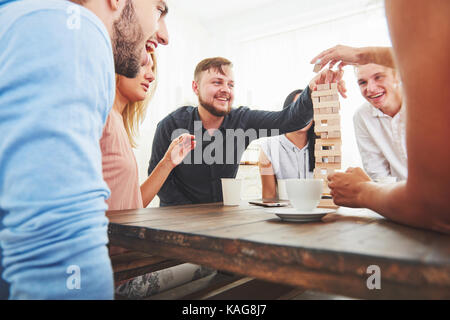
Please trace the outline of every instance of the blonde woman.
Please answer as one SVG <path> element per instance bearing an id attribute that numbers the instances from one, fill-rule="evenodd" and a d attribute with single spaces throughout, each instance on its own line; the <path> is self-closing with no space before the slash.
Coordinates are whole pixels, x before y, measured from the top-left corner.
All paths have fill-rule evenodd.
<path id="1" fill-rule="evenodd" d="M 194 136 L 187 134 L 181 135 L 171 143 L 165 155 L 144 183 L 140 187 L 138 179 L 138 167 L 132 149 L 136 146 L 135 137 L 138 132 L 139 126 L 145 116 L 147 106 L 154 92 L 156 84 L 156 62 L 154 53 L 150 53 L 142 65 L 140 71 L 136 78 L 132 79 L 121 76 L 116 76 L 116 95 L 113 107 L 108 117 L 100 143 L 102 152 L 103 176 L 111 191 L 111 195 L 107 202 L 110 210 L 136 209 L 145 207 L 151 202 L 174 167 L 176 167 L 195 146 Z M 177 266 L 135 278 L 119 285 L 116 289 L 117 294 L 131 298 L 136 299 L 155 294 L 209 274 L 213 271 L 190 263 Z M 127 250 L 111 246 L 110 255 L 114 255 Z"/>
<path id="2" fill-rule="evenodd" d="M 110 210 L 136 209 L 146 207 L 152 200 L 174 167 L 180 163 L 184 158 L 195 146 L 194 136 L 186 134 L 182 135 L 171 143 L 164 157 L 146 181 L 140 187 L 138 177 L 138 167 L 132 149 L 136 147 L 135 138 L 140 124 L 144 118 L 148 103 L 152 96 L 155 89 L 155 72 L 156 68 L 155 57 L 153 53 L 148 55 L 147 59 L 136 78 L 132 79 L 121 76 L 116 76 L 116 95 L 113 107 L 108 117 L 100 143 L 102 152 L 103 176 L 111 191 L 111 195 L 107 202 Z"/>

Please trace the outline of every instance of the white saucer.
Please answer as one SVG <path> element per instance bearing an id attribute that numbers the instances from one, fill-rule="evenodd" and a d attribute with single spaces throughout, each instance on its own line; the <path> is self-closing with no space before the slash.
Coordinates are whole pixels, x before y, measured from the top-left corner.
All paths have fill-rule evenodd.
<path id="1" fill-rule="evenodd" d="M 326 214 L 332 213 L 336 211 L 336 209 L 317 208 L 311 211 L 304 211 L 298 210 L 294 208 L 277 208 L 275 209 L 265 210 L 269 213 L 275 214 L 281 219 L 285 221 L 301 222 L 305 222 L 320 221 Z"/>

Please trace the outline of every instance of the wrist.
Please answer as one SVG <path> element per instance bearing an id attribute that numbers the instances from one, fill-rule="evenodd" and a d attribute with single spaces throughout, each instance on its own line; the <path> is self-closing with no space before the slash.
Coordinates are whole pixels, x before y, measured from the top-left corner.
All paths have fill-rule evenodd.
<path id="1" fill-rule="evenodd" d="M 358 64 L 361 65 L 369 64 L 369 63 L 373 62 L 373 52 L 370 50 L 373 50 L 369 47 L 365 47 L 363 48 L 358 48 L 357 50 L 357 54 Z"/>
<path id="2" fill-rule="evenodd" d="M 170 158 L 166 156 L 164 156 L 162 160 L 161 159 L 160 164 L 163 168 L 168 169 L 171 171 L 175 166 Z"/>
<path id="3" fill-rule="evenodd" d="M 363 208 L 370 208 L 370 202 L 372 198 L 373 200 L 375 190 L 373 188 L 377 186 L 371 181 L 366 181 L 368 182 L 361 182 L 359 185 L 359 190 L 357 200 L 358 207 Z"/>

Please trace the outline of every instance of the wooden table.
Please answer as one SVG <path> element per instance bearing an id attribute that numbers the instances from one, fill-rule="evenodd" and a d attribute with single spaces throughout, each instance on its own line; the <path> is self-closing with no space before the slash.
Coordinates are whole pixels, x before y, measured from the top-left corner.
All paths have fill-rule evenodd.
<path id="1" fill-rule="evenodd" d="M 111 244 L 170 258 L 199 264 L 217 269 L 273 282 L 291 285 L 318 291 L 365 299 L 450 299 L 450 236 L 400 225 L 387 220 L 375 213 L 368 210 L 342 208 L 324 217 L 322 222 L 302 223 L 283 222 L 276 216 L 266 212 L 267 209 L 242 202 L 240 206 L 224 207 L 221 203 L 121 211 L 109 211 L 107 215 L 110 221 L 109 234 Z M 368 266 L 379 266 L 381 289 L 369 289 L 367 283 L 376 284 L 374 271 Z"/>

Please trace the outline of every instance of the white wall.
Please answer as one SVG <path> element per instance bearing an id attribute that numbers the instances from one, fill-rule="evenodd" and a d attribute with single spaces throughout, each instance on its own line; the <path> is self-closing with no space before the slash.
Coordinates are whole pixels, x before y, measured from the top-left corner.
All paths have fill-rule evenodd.
<path id="1" fill-rule="evenodd" d="M 196 105 L 196 98 L 191 89 L 191 82 L 196 64 L 204 58 L 215 56 L 223 56 L 233 61 L 236 81 L 235 94 L 235 106 L 246 105 L 255 109 L 272 110 L 279 110 L 285 98 L 293 89 L 305 87 L 314 75 L 309 61 L 316 55 L 323 50 L 338 44 L 357 46 L 379 45 L 391 46 L 384 13 L 380 0 L 368 0 L 364 1 L 344 0 L 335 8 L 329 8 L 328 13 L 312 17 L 301 12 L 289 15 L 292 8 L 288 7 L 284 8 L 285 17 L 281 20 L 271 19 L 271 8 L 265 8 L 259 12 L 251 10 L 238 16 L 234 16 L 216 21 L 209 20 L 207 25 L 191 13 L 196 10 L 186 11 L 173 0 L 167 20 L 170 34 L 170 46 L 158 48 L 158 86 L 155 97 L 150 104 L 146 119 L 141 128 L 139 146 L 135 151 L 139 167 L 141 183 L 147 176 L 148 162 L 150 158 L 153 136 L 157 123 L 170 112 L 183 105 Z M 343 168 L 350 166 L 360 166 L 361 162 L 354 138 L 352 119 L 355 109 L 364 101 L 359 92 L 352 68 L 347 66 L 344 78 L 347 85 L 349 99 L 341 99 L 342 108 Z M 299 2 L 285 1 L 290 6 L 294 6 Z M 216 0 L 209 0 L 212 6 Z M 310 10 L 314 7 L 309 1 Z M 354 5 L 359 2 L 360 7 Z"/>
<path id="2" fill-rule="evenodd" d="M 374 45 L 391 46 L 384 15 L 384 10 L 380 9 L 342 17 L 338 19 L 277 34 L 253 40 L 241 42 L 235 59 L 236 87 L 237 94 L 236 102 L 240 104 L 247 104 L 259 109 L 274 110 L 280 110 L 285 97 L 295 89 L 304 88 L 315 75 L 312 71 L 313 66 L 309 64 L 312 58 L 323 50 L 338 44 L 343 44 L 353 46 L 365 46 Z M 354 135 L 352 119 L 355 109 L 365 101 L 361 96 L 352 67 L 345 67 L 346 72 L 344 76 L 348 91 L 348 99 L 341 98 L 342 109 L 343 168 L 350 166 L 362 166 Z"/>

